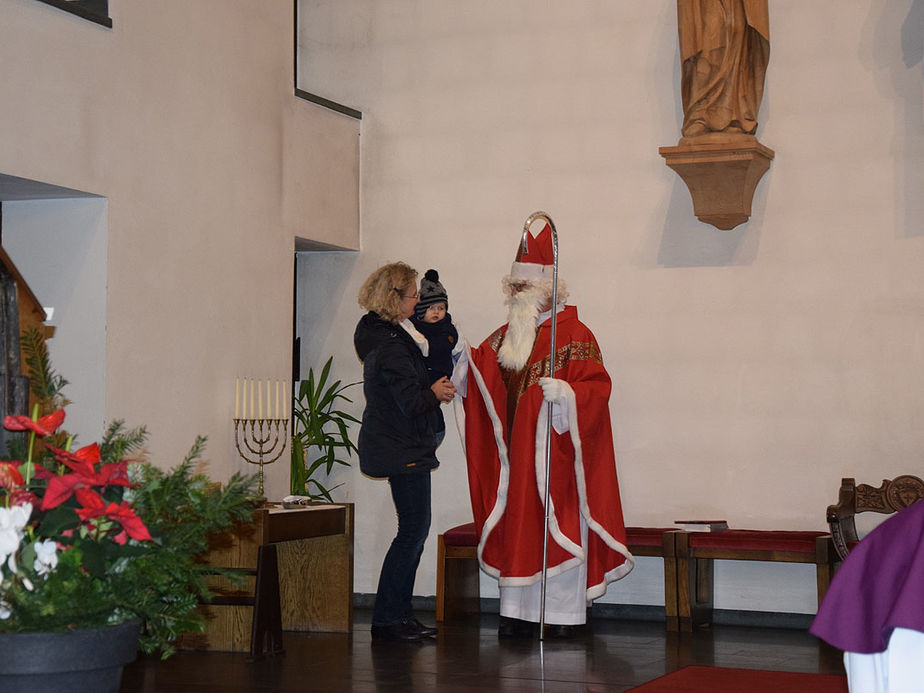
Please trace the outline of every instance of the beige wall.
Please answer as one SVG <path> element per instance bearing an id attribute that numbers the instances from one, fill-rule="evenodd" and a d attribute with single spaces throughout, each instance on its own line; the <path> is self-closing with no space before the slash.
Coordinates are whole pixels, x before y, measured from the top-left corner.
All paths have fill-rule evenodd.
<path id="1" fill-rule="evenodd" d="M 210 472 L 219 479 L 244 466 L 234 450 L 232 424 L 235 376 L 274 378 L 288 378 L 291 360 L 293 248 L 295 235 L 357 248 L 358 124 L 293 97 L 292 3 L 284 0 L 256 4 L 247 0 L 160 0 L 156 3 L 110 0 L 111 31 L 33 0 L 0 0 L 0 119 L 0 173 L 92 192 L 108 198 L 108 248 L 105 371 L 105 417 L 149 426 L 152 459 L 163 466 L 178 463 L 198 434 L 207 435 Z M 279 497 L 289 488 L 286 456 L 267 471 L 269 495 Z M 318 206 L 310 228 L 300 192 Z"/>
<path id="2" fill-rule="evenodd" d="M 696 221 L 686 187 L 658 156 L 658 147 L 677 143 L 680 120 L 676 2 L 579 0 L 573 2 L 412 0 L 305 0 L 324 36 L 303 35 L 320 93 L 363 110 L 362 191 L 363 253 L 349 271 L 348 298 L 376 265 L 402 257 L 420 270 L 437 267 L 449 294 L 451 313 L 470 340 L 478 342 L 505 318 L 498 283 L 511 264 L 524 218 L 538 208 L 554 216 L 560 235 L 561 271 L 586 322 L 594 329 L 615 384 L 611 404 L 626 520 L 633 524 L 667 524 L 682 517 L 722 517 L 738 527 L 819 529 L 843 475 L 871 481 L 924 469 L 924 428 L 920 425 L 924 387 L 924 144 L 921 18 L 912 0 L 831 4 L 778 0 L 771 3 L 771 57 L 758 136 L 777 156 L 758 188 L 751 222 L 726 233 Z M 718 607 L 810 612 L 815 608 L 813 572 L 800 567 L 726 564 L 718 568 Z M 394 530 L 387 486 L 352 471 L 346 491 L 359 505 L 357 591 L 373 592 L 378 566 Z M 417 594 L 433 594 L 436 532 L 470 518 L 461 451 L 451 435 L 441 450 L 442 468 L 434 475 L 434 524 L 417 582 Z M 316 358 L 338 353 L 347 381 L 359 376 L 350 338 L 360 311 L 353 300 L 338 300 Z M 655 562 L 609 590 L 611 601 L 657 601 L 660 567 Z"/>

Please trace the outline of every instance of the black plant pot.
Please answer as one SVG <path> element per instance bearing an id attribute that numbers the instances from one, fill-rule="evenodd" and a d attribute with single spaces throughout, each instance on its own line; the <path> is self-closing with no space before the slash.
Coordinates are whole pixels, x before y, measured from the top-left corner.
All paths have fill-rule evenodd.
<path id="1" fill-rule="evenodd" d="M 138 619 L 121 624 L 102 627 L 59 632 L 17 633 L 0 633 L 0 692 L 8 693 L 119 693 L 123 667 L 135 659 L 141 623 Z"/>

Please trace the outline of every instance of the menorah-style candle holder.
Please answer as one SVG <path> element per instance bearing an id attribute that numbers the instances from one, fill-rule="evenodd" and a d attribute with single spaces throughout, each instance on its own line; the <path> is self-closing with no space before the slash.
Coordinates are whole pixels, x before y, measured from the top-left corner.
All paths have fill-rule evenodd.
<path id="1" fill-rule="evenodd" d="M 243 380 L 243 401 L 240 396 L 240 379 L 237 380 L 235 394 L 235 413 L 234 420 L 235 445 L 240 456 L 247 462 L 259 466 L 258 481 L 258 492 L 265 503 L 264 488 L 264 466 L 275 462 L 282 454 L 285 449 L 288 438 L 288 409 L 286 399 L 286 382 L 276 381 L 275 406 L 271 400 L 271 388 L 270 381 L 266 380 L 266 403 L 268 416 L 264 418 L 263 399 L 263 380 L 256 383 L 252 380 Z M 282 406 L 280 409 L 280 383 L 282 387 Z"/>
<path id="2" fill-rule="evenodd" d="M 235 445 L 242 458 L 247 462 L 259 466 L 258 481 L 258 493 L 264 497 L 264 472 L 263 467 L 276 461 L 281 455 L 285 448 L 287 436 L 288 419 L 234 419 L 235 429 Z"/>

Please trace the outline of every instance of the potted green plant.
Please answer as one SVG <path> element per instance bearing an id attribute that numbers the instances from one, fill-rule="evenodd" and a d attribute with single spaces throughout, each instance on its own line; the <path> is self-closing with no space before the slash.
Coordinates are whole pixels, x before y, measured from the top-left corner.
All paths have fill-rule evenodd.
<path id="1" fill-rule="evenodd" d="M 313 369 L 309 369 L 308 378 L 299 382 L 293 402 L 293 430 L 291 450 L 290 490 L 293 495 L 308 497 L 312 501 L 334 502 L 330 493 L 340 485 L 328 489 L 318 477 L 322 471 L 328 477 L 336 465 L 349 466 L 350 462 L 342 457 L 344 453 L 348 459 L 357 449 L 350 436 L 349 424 L 360 423 L 358 419 L 336 407 L 342 402 L 353 402 L 344 393 L 347 389 L 361 383 L 357 382 L 342 385 L 340 380 L 328 383 L 333 357 L 329 357 L 317 379 Z"/>
<path id="2" fill-rule="evenodd" d="M 109 426 L 101 442 L 73 449 L 73 437 L 63 432 L 64 408 L 39 417 L 41 405 L 36 403 L 32 416 L 5 416 L 3 426 L 26 434 L 12 460 L 0 461 L 0 652 L 0 689 L 5 693 L 68 690 L 117 691 L 123 665 L 134 658 L 137 649 L 171 655 L 178 635 L 206 628 L 196 606 L 210 595 L 204 579 L 208 568 L 195 560 L 208 549 L 208 536 L 250 518 L 256 505 L 255 478 L 234 474 L 225 485 L 216 484 L 195 469 L 206 439 L 198 438 L 186 458 L 176 467 L 166 472 L 143 460 L 127 458 L 139 454 L 148 434 L 143 427 L 129 430 L 119 420 Z M 50 382 L 54 379 L 36 377 L 31 382 Z"/>

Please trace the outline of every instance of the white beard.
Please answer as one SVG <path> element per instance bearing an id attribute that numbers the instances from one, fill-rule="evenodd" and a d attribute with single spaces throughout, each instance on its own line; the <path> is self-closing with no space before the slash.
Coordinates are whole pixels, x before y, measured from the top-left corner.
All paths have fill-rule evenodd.
<path id="1" fill-rule="evenodd" d="M 506 303 L 509 307 L 507 324 L 508 328 L 498 353 L 498 361 L 501 366 L 507 369 L 518 371 L 525 367 L 529 360 L 535 341 L 538 315 L 540 306 L 547 302 L 550 294 L 546 287 L 536 286 L 509 296 Z"/>

